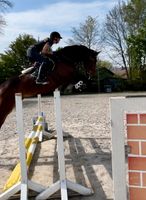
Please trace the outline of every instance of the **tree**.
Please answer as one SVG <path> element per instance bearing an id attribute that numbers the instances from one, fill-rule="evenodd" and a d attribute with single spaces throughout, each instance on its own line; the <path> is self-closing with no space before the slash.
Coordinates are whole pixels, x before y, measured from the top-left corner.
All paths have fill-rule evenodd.
<path id="1" fill-rule="evenodd" d="M 105 45 L 107 45 L 110 49 L 110 53 L 113 52 L 113 56 L 112 54 L 111 57 L 116 63 L 118 59 L 119 63 L 119 65 L 123 65 L 127 73 L 127 77 L 129 77 L 128 71 L 129 63 L 128 57 L 127 54 L 127 47 L 128 49 L 127 42 L 128 33 L 127 30 L 127 25 L 124 20 L 124 12 L 123 8 L 125 5 L 125 3 L 122 3 L 122 6 L 120 3 L 117 5 L 107 14 L 105 23 L 103 29 L 102 33 L 103 31 L 102 39 Z"/>
<path id="2" fill-rule="evenodd" d="M 143 74 L 144 66 L 143 64 L 145 59 L 145 46 L 146 26 L 146 5 L 145 0 L 131 0 L 124 8 L 124 17 L 125 21 L 127 24 L 127 26 L 129 34 L 127 40 L 128 46 L 128 50 L 127 50 L 129 57 L 129 71 L 131 79 L 141 79 L 141 74 Z"/>
<path id="3" fill-rule="evenodd" d="M 0 17 L 0 33 L 2 33 L 2 29 L 6 24 L 6 22 L 2 14 L 3 13 L 8 9 L 6 8 L 8 8 L 12 7 L 12 3 L 10 1 L 6 0 L 0 0 L 0 14 L 1 12 Z"/>
<path id="4" fill-rule="evenodd" d="M 1 81 L 10 77 L 13 76 L 20 74 L 23 68 L 25 68 L 25 66 L 28 66 L 28 60 L 26 56 L 26 52 L 29 46 L 37 42 L 36 41 L 31 35 L 23 34 L 25 35 L 19 35 L 19 37 L 13 42 L 9 45 L 9 50 L 5 52 L 6 53 L 0 55 L 0 70 L 1 72 L 0 77 Z"/>
<path id="5" fill-rule="evenodd" d="M 110 70 L 111 70 L 113 66 L 112 67 L 112 63 L 108 61 L 98 60 L 98 68 L 103 68 L 101 67 L 106 68 Z"/>
<path id="6" fill-rule="evenodd" d="M 87 46 L 89 48 L 98 48 L 96 47 L 98 42 L 99 36 L 99 25 L 97 21 L 97 18 L 94 18 L 90 16 L 88 16 L 84 23 L 80 23 L 79 28 L 75 28 L 75 27 L 72 28 L 73 38 L 71 39 L 69 39 L 68 43 L 71 44 L 81 44 Z"/>
<path id="7" fill-rule="evenodd" d="M 130 0 L 126 5 L 125 1 L 120 3 L 112 9 L 107 16 L 106 19 L 104 26 L 104 40 L 105 44 L 108 44 L 108 48 L 111 48 L 110 52 L 114 51 L 113 52 L 113 59 L 114 61 L 116 57 L 120 62 L 120 66 L 121 65 L 125 67 L 127 73 L 127 77 L 129 77 L 129 79 L 133 79 L 133 76 L 136 77 L 136 66 L 134 65 L 135 61 L 134 60 L 136 55 L 133 55 L 133 50 L 131 49 L 131 45 L 129 42 L 129 38 L 133 38 L 139 31 L 139 29 L 143 27 L 146 19 L 146 7 L 145 0 Z M 139 70 L 138 68 L 137 71 Z"/>
<path id="8" fill-rule="evenodd" d="M 127 27 L 130 34 L 131 35 L 135 35 L 138 31 L 141 27 L 142 28 L 146 20 L 146 1 L 144 0 L 133 0 L 129 1 L 127 5 L 123 5 L 124 14 L 124 18 L 125 22 L 129 25 Z"/>
<path id="9" fill-rule="evenodd" d="M 137 33 L 137 34 L 129 36 L 128 41 L 129 46 L 129 50 L 131 57 L 131 64 L 133 67 L 131 71 L 133 78 L 135 78 L 140 79 L 145 81 L 146 69 L 146 23 L 144 27 L 139 29 Z"/>

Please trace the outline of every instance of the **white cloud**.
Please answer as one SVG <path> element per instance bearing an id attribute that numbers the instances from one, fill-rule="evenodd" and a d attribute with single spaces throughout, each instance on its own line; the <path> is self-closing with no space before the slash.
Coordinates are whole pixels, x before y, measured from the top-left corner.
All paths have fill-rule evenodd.
<path id="1" fill-rule="evenodd" d="M 3 34 L 0 38 L 0 52 L 2 52 L 6 49 L 7 49 L 10 43 L 10 42 L 14 41 L 19 34 L 24 34 L 24 33 L 33 35 L 37 40 L 38 36 L 41 39 L 48 36 L 48 34 L 52 31 L 56 30 L 60 32 L 63 37 L 63 39 L 59 45 L 59 46 L 63 46 L 66 45 L 65 42 L 70 35 L 71 33 L 71 29 L 72 27 L 76 27 L 81 23 L 79 22 L 84 22 L 87 16 L 97 17 L 98 15 L 99 21 L 104 19 L 106 11 L 113 7 L 113 5 L 118 1 L 114 0 L 111 0 L 107 2 L 101 1 L 97 1 L 86 3 L 76 3 L 62 2 L 46 6 L 40 9 L 34 10 L 29 10 L 24 12 L 20 12 L 10 13 L 5 16 L 7 23 L 7 27 L 5 27 L 4 32 L 4 36 Z"/>

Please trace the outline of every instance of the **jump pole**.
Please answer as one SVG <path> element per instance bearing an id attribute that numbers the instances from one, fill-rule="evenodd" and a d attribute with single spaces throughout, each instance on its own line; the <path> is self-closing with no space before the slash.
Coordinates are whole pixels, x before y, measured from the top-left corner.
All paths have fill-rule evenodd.
<path id="1" fill-rule="evenodd" d="M 54 103 L 55 109 L 56 123 L 57 139 L 57 143 L 58 161 L 59 171 L 60 179 L 38 195 L 36 198 L 36 200 L 45 200 L 49 197 L 55 193 L 59 190 L 61 191 L 61 200 L 68 200 L 68 196 L 67 189 L 73 190 L 74 191 L 82 195 L 90 195 L 94 192 L 92 190 L 81 185 L 73 182 L 66 179 L 65 164 L 64 148 L 63 139 L 62 123 L 61 114 L 61 105 L 60 96 L 60 92 L 57 88 L 54 92 Z"/>
<path id="2" fill-rule="evenodd" d="M 16 116 L 17 128 L 17 132 L 19 135 L 19 155 L 20 159 L 21 177 L 21 181 L 20 181 L 14 185 L 9 189 L 0 195 L 0 200 L 6 200 L 10 198 L 12 196 L 20 191 L 20 200 L 28 200 L 28 189 L 30 189 L 34 191 L 39 193 L 46 189 L 47 188 L 39 184 L 29 180 L 27 174 L 26 154 L 25 142 L 25 138 L 23 126 L 23 112 L 22 99 L 22 95 L 19 93 L 18 92 L 15 96 L 16 108 Z"/>

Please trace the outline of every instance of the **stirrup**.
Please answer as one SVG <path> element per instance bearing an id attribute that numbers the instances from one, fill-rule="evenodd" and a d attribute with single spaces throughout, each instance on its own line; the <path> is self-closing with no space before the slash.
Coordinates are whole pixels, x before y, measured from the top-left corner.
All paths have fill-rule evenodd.
<path id="1" fill-rule="evenodd" d="M 45 85 L 49 83 L 48 81 L 37 80 L 36 78 L 36 84 Z"/>
<path id="2" fill-rule="evenodd" d="M 36 81 L 36 84 L 39 85 L 46 85 L 50 82 L 40 82 Z"/>

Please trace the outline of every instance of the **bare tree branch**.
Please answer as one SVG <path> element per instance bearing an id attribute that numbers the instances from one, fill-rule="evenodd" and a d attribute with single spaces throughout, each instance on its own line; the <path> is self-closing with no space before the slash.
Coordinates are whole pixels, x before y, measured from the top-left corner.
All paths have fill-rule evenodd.
<path id="1" fill-rule="evenodd" d="M 2 30 L 4 27 L 5 25 L 6 27 L 6 22 L 2 14 L 3 14 L 9 9 L 7 8 L 11 8 L 13 5 L 10 1 L 6 0 L 0 0 L 0 14 L 1 12 L 0 17 L 0 32 L 2 35 Z"/>
<path id="2" fill-rule="evenodd" d="M 99 25 L 97 21 L 97 18 L 93 18 L 90 16 L 88 16 L 84 23 L 80 23 L 79 28 L 77 28 L 73 27 L 72 30 L 73 35 L 72 39 L 70 39 L 68 40 L 68 44 L 81 44 L 87 46 L 89 48 L 97 48 L 98 40 L 99 42 Z"/>
<path id="3" fill-rule="evenodd" d="M 122 65 L 123 65 L 127 73 L 127 77 L 129 76 L 128 72 L 129 62 L 128 64 L 127 50 L 128 46 L 127 45 L 127 37 L 128 33 L 126 27 L 127 26 L 124 20 L 122 6 L 123 6 L 124 2 L 122 5 L 120 3 L 112 9 L 109 13 L 106 18 L 106 21 L 104 25 L 104 29 L 103 33 L 104 37 L 104 42 L 106 45 L 110 45 L 108 46 L 113 49 L 113 52 L 117 52 L 117 56 L 119 56 L 120 59 L 118 60 L 122 60 L 121 66 Z M 113 57 L 115 57 L 115 60 L 117 60 L 117 57 L 116 58 L 114 54 Z"/>

